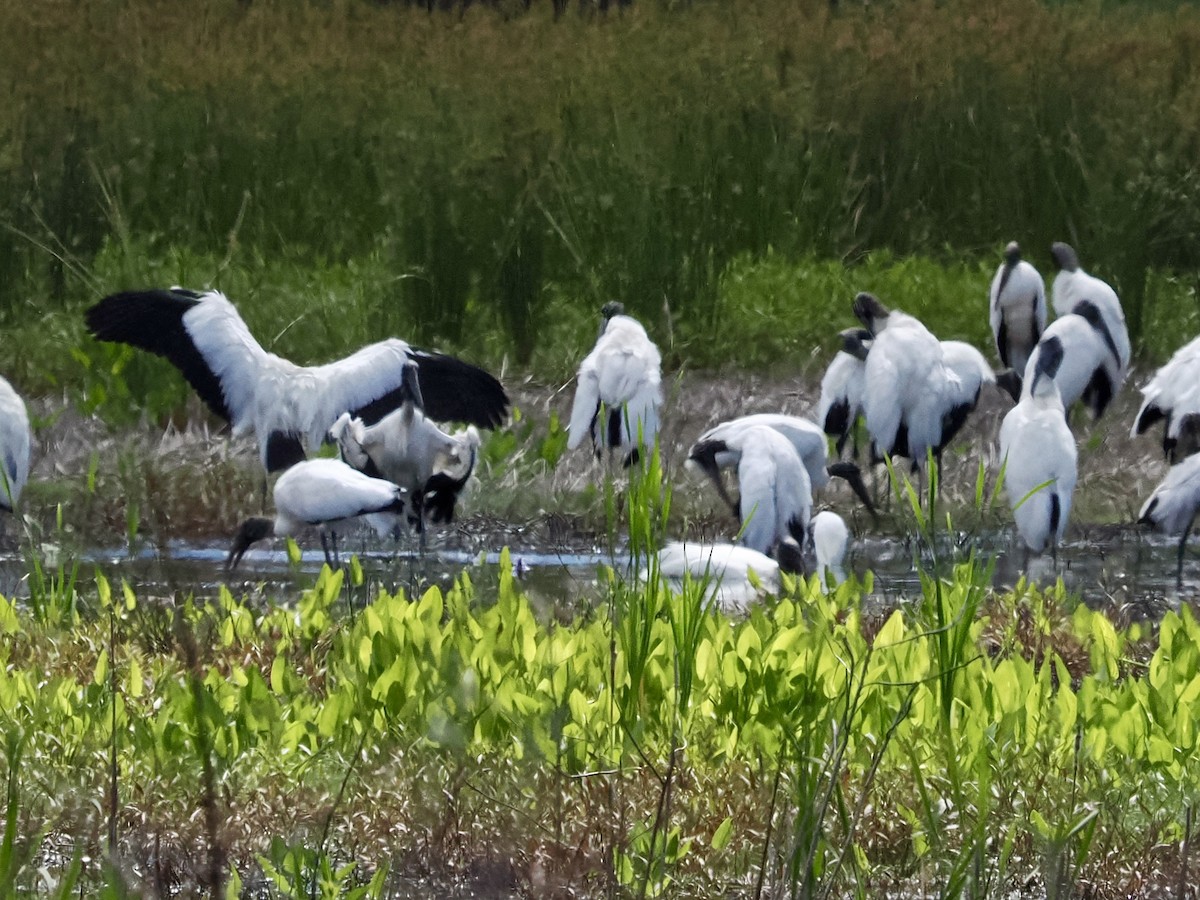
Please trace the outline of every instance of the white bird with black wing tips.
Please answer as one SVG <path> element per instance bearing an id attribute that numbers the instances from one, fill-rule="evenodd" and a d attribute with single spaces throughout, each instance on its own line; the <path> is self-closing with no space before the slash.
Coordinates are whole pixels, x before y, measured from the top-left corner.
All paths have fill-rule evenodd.
<path id="1" fill-rule="evenodd" d="M 1200 506 L 1200 455 L 1192 455 L 1173 466 L 1141 508 L 1138 521 L 1169 535 L 1179 534 L 1176 574 L 1177 588 L 1182 587 L 1182 571 L 1186 542 Z"/>
<path id="2" fill-rule="evenodd" d="M 1051 255 L 1058 272 L 1052 284 L 1052 302 L 1057 316 L 1061 317 L 1073 313 L 1079 313 L 1080 304 L 1087 302 L 1099 311 L 1110 337 L 1110 342 L 1116 359 L 1120 380 L 1123 381 L 1130 362 L 1131 346 L 1124 314 L 1118 295 L 1108 283 L 1087 273 L 1081 268 L 1076 251 L 1067 243 L 1057 242 L 1051 246 Z"/>
<path id="3" fill-rule="evenodd" d="M 311 527 L 319 530 L 327 564 L 337 567 L 337 530 L 363 520 L 372 527 L 381 538 L 386 537 L 402 520 L 406 507 L 406 492 L 400 487 L 383 479 L 373 478 L 336 459 L 319 458 L 299 462 L 287 469 L 276 481 L 273 491 L 275 518 L 252 517 L 241 523 L 226 560 L 226 569 L 233 570 L 251 545 L 272 536 L 297 536 Z"/>
<path id="4" fill-rule="evenodd" d="M 1000 431 L 1000 454 L 1004 464 L 1004 483 L 1019 534 L 1030 552 L 1041 553 L 1049 546 L 1055 555 L 1069 517 L 1077 475 L 1077 451 L 1074 438 L 1066 423 L 1064 409 L 1054 377 L 1065 358 L 1063 345 L 1057 337 L 1047 334 L 1042 339 L 1028 371 L 1022 399 L 1004 418 Z"/>
<path id="5" fill-rule="evenodd" d="M 737 468 L 741 460 L 740 447 L 745 446 L 745 432 L 753 428 L 767 427 L 777 432 L 792 444 L 804 467 L 813 491 L 823 489 L 833 477 L 843 478 L 874 517 L 875 511 L 858 466 L 851 462 L 828 463 L 828 441 L 825 433 L 819 425 L 803 417 L 771 413 L 759 413 L 739 417 L 714 426 L 703 433 L 690 448 L 688 463 L 709 477 L 723 500 L 738 514 L 739 506 L 729 495 L 722 480 L 722 471 Z"/>
<path id="6" fill-rule="evenodd" d="M 330 429 L 329 440 L 338 447 L 341 458 L 356 469 L 399 485 L 408 492 L 410 517 L 424 544 L 426 518 L 435 524 L 453 522 L 457 500 L 473 472 L 481 439 L 473 425 L 456 434 L 449 434 L 424 415 L 419 405 L 419 397 L 412 396 L 373 426 L 344 412 Z"/>
<path id="7" fill-rule="evenodd" d="M 1098 419 L 1105 411 L 1123 382 L 1123 375 L 1118 364 L 1117 349 L 1106 321 L 1099 309 L 1089 301 L 1082 301 L 1075 306 L 1076 312 L 1061 316 L 1049 325 L 1030 358 L 1024 377 L 1021 400 L 1028 396 L 1029 388 L 1028 382 L 1037 366 L 1043 344 L 1052 338 L 1058 341 L 1062 354 L 1062 360 L 1052 378 L 1058 388 L 1062 404 L 1067 411 L 1080 399 L 1090 408 L 1094 419 Z"/>
<path id="8" fill-rule="evenodd" d="M 1159 422 L 1163 422 L 1162 448 L 1168 462 L 1175 463 L 1200 450 L 1200 336 L 1181 347 L 1141 390 L 1144 398 L 1131 430 L 1131 438 L 1142 434 Z"/>
<path id="9" fill-rule="evenodd" d="M 506 414 L 509 401 L 500 383 L 485 371 L 448 355 L 418 349 L 396 338 L 369 345 L 336 362 L 315 366 L 299 366 L 260 347 L 228 298 L 218 291 L 197 292 L 174 288 L 117 293 L 104 298 L 86 312 L 89 331 L 100 340 L 124 343 L 166 358 L 175 365 L 214 413 L 231 424 L 234 434 L 255 433 L 263 466 L 269 473 L 285 469 L 319 446 L 333 422 L 345 410 L 372 425 L 399 404 L 406 370 L 414 363 L 426 411 L 440 421 L 461 421 L 489 428 L 499 426 Z"/>
<path id="10" fill-rule="evenodd" d="M 578 371 L 576 391 L 568 427 L 568 449 L 576 449 L 589 434 L 598 458 L 604 449 L 619 451 L 626 467 L 639 461 L 642 447 L 653 447 L 659 425 L 658 411 L 662 401 L 661 386 L 661 355 L 642 325 L 631 317 L 623 314 L 623 305 L 613 302 L 603 306 L 601 331 L 594 348 L 582 362 Z"/>
<path id="11" fill-rule="evenodd" d="M 847 442 L 855 432 L 857 421 L 861 415 L 865 385 L 865 364 L 872 340 L 872 334 L 864 328 L 841 331 L 842 347 L 826 369 L 822 378 L 816 418 L 826 434 L 834 438 L 838 455 L 842 455 Z M 858 455 L 857 442 L 855 438 L 854 457 Z"/>
<path id="12" fill-rule="evenodd" d="M 1024 373 L 1028 359 L 1046 326 L 1047 316 L 1045 282 L 1035 267 L 1022 259 L 1019 244 L 1014 241 L 1006 246 L 1003 260 L 992 281 L 989 294 L 990 306 L 990 322 L 998 354 L 1002 364 L 1020 375 Z"/>
<path id="13" fill-rule="evenodd" d="M 0 377 L 0 470 L 0 508 L 10 512 L 14 511 L 27 481 L 30 463 L 31 431 L 27 412 L 24 402 L 6 379 Z"/>

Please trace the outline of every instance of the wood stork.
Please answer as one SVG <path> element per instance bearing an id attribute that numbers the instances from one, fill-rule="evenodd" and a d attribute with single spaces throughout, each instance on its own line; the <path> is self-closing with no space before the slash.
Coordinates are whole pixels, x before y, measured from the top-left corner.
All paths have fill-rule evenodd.
<path id="1" fill-rule="evenodd" d="M 735 505 L 720 486 L 722 496 L 731 504 L 742 525 L 741 543 L 760 552 L 773 554 L 793 570 L 803 570 L 802 556 L 812 505 L 812 488 L 807 469 L 793 443 L 776 429 L 761 423 L 723 431 L 719 437 L 697 442 L 692 451 L 692 460 L 707 472 L 709 461 L 717 465 L 736 465 L 740 499 Z"/>
<path id="2" fill-rule="evenodd" d="M 1034 266 L 1022 259 L 1019 245 L 1014 240 L 1006 246 L 1003 261 L 992 280 L 989 294 L 990 304 L 990 322 L 998 354 L 1002 364 L 1019 374 L 1025 371 L 1028 359 L 1046 326 L 1047 313 L 1045 284 L 1041 275 Z"/>
<path id="3" fill-rule="evenodd" d="M 1077 474 L 1077 451 L 1074 438 L 1066 422 L 1064 408 L 1054 376 L 1067 359 L 1063 344 L 1059 338 L 1046 332 L 1042 338 L 1027 372 L 1024 392 L 1018 404 L 1006 414 L 1000 429 L 1000 454 L 1005 466 L 1005 487 L 1019 534 L 1030 551 L 1041 554 L 1049 544 L 1055 555 L 1068 521 Z"/>
<path id="4" fill-rule="evenodd" d="M 1131 437 L 1142 434 L 1157 423 L 1163 421 L 1162 449 L 1168 461 L 1174 464 L 1200 449 L 1200 336 L 1181 347 L 1141 390 L 1144 398 L 1131 430 Z"/>
<path id="5" fill-rule="evenodd" d="M 657 553 L 657 572 L 674 591 L 681 591 L 686 581 L 709 583 L 717 605 L 727 611 L 741 611 L 762 592 L 776 594 L 780 591 L 780 571 L 787 571 L 780 562 L 760 552 L 745 546 L 727 543 L 671 542 Z M 795 563 L 795 557 L 784 556 L 785 562 Z"/>
<path id="6" fill-rule="evenodd" d="M 822 378 L 816 418 L 826 434 L 834 438 L 838 456 L 842 454 L 848 439 L 854 434 L 857 421 L 861 414 L 865 384 L 865 363 L 873 336 L 866 329 L 858 328 L 841 331 L 842 347 L 828 366 Z M 855 440 L 853 456 L 857 457 L 857 440 Z"/>
<path id="7" fill-rule="evenodd" d="M 928 450 L 939 452 L 943 444 L 943 422 L 958 415 L 956 410 L 969 392 L 959 377 L 945 365 L 942 343 L 915 318 L 902 312 L 890 310 L 870 293 L 859 293 L 854 300 L 854 314 L 875 337 L 866 361 L 864 401 L 863 406 L 867 429 L 872 441 L 872 462 L 882 461 L 884 455 L 907 456 L 915 469 L 923 470 Z"/>
<path id="8" fill-rule="evenodd" d="M 1076 305 L 1076 312 L 1061 316 L 1049 325 L 1029 361 L 1024 377 L 1027 383 L 1036 367 L 1042 344 L 1052 337 L 1058 341 L 1063 357 L 1053 378 L 1058 388 L 1062 404 L 1068 411 L 1078 400 L 1084 400 L 1096 420 L 1103 414 L 1123 382 L 1123 375 L 1117 363 L 1116 348 L 1105 320 L 1097 307 L 1089 301 L 1082 301 Z M 1028 383 L 1022 389 L 1022 401 L 1028 394 Z"/>
<path id="9" fill-rule="evenodd" d="M 967 342 L 947 340 L 940 341 L 943 357 L 943 366 L 957 378 L 949 381 L 946 391 L 946 402 L 942 414 L 941 434 L 935 449 L 935 455 L 940 456 L 942 451 L 961 429 L 972 411 L 976 408 L 983 384 L 997 384 L 997 377 L 980 351 Z"/>
<path id="10" fill-rule="evenodd" d="M 506 414 L 509 401 L 500 383 L 488 372 L 448 355 L 417 349 L 396 338 L 369 345 L 341 360 L 316 367 L 299 366 L 261 348 L 229 300 L 219 291 L 198 292 L 174 288 L 117 293 L 104 298 L 86 312 L 88 330 L 100 340 L 124 343 L 166 358 L 175 365 L 214 413 L 231 424 L 235 435 L 254 431 L 263 465 L 269 473 L 285 469 L 320 444 L 337 415 L 348 410 L 371 425 L 399 404 L 406 373 L 414 366 L 425 408 L 435 419 L 462 421 L 489 428 L 499 426 Z"/>
<path id="11" fill-rule="evenodd" d="M 818 578 L 824 581 L 828 573 L 834 580 L 835 584 L 839 584 L 846 579 L 843 563 L 849 540 L 849 531 L 843 519 L 835 513 L 827 510 L 817 513 L 812 519 L 810 527 Z"/>
<path id="12" fill-rule="evenodd" d="M 31 431 L 25 404 L 20 396 L 6 379 L 0 377 L 0 471 L 3 479 L 0 483 L 0 508 L 10 512 L 14 511 L 27 480 L 30 462 Z"/>
<path id="13" fill-rule="evenodd" d="M 248 548 L 256 542 L 272 536 L 295 536 L 312 527 L 319 529 L 327 564 L 337 567 L 336 529 L 340 526 L 362 519 L 372 526 L 381 537 L 387 536 L 397 524 L 406 509 L 406 493 L 401 487 L 382 479 L 371 477 L 336 459 L 317 458 L 299 462 L 287 469 L 276 481 L 273 492 L 276 513 L 274 519 L 252 517 L 244 521 L 236 534 L 226 561 L 227 571 L 235 568 Z"/>
<path id="14" fill-rule="evenodd" d="M 1052 284 L 1052 301 L 1057 316 L 1061 317 L 1073 312 L 1078 314 L 1080 303 L 1089 302 L 1100 312 L 1109 333 L 1121 380 L 1125 376 L 1130 362 L 1131 346 L 1123 310 L 1117 294 L 1109 284 L 1100 279 L 1090 275 L 1081 268 L 1077 254 L 1071 246 L 1062 242 L 1055 242 L 1051 248 L 1051 256 L 1058 271 Z"/>
<path id="15" fill-rule="evenodd" d="M 639 322 L 624 313 L 623 304 L 612 302 L 603 307 L 600 334 L 593 349 L 582 362 L 578 371 L 577 384 L 568 430 L 568 449 L 575 449 L 589 433 L 598 459 L 604 448 L 620 451 L 624 466 L 634 465 L 640 458 L 640 446 L 653 447 L 659 426 L 658 411 L 662 401 L 661 386 L 661 355 Z"/>
<path id="16" fill-rule="evenodd" d="M 1177 589 L 1182 586 L 1182 568 L 1187 539 L 1200 506 L 1200 455 L 1192 455 L 1171 467 L 1166 476 L 1143 505 L 1139 513 L 1139 523 L 1149 525 L 1166 534 L 1179 534 L 1176 574 L 1177 578 Z"/>
<path id="17" fill-rule="evenodd" d="M 689 451 L 688 463 L 701 471 L 711 479 L 719 494 L 735 514 L 739 514 L 739 503 L 730 497 L 724 485 L 721 474 L 723 470 L 737 468 L 741 459 L 740 447 L 745 444 L 744 431 L 766 426 L 778 432 L 790 442 L 803 463 L 812 491 L 823 489 L 834 476 L 844 479 L 874 517 L 875 511 L 858 465 L 851 462 L 828 463 L 828 441 L 825 433 L 819 425 L 803 417 L 781 414 L 761 413 L 743 416 L 714 426 L 700 435 Z"/>
<path id="18" fill-rule="evenodd" d="M 362 420 L 344 412 L 329 430 L 329 441 L 337 445 L 342 460 L 362 472 L 398 485 L 407 491 L 411 522 L 424 542 L 426 517 L 435 524 L 452 522 L 458 498 L 473 472 L 481 439 L 474 425 L 456 434 L 447 433 L 425 416 L 414 399 L 406 402 L 374 425 L 368 426 Z"/>

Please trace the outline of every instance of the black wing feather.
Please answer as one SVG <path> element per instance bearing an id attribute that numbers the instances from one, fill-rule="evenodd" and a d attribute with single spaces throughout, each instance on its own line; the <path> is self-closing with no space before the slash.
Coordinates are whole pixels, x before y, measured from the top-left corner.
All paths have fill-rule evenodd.
<path id="1" fill-rule="evenodd" d="M 500 426 L 507 415 L 509 400 L 500 382 L 485 370 L 448 355 L 414 349 L 411 356 L 417 365 L 418 381 L 427 417 L 436 421 L 458 421 L 490 429 Z M 351 412 L 369 425 L 374 424 L 405 401 L 405 388 L 401 385 Z"/>
<path id="2" fill-rule="evenodd" d="M 86 311 L 85 319 L 89 332 L 99 340 L 126 344 L 165 358 L 177 368 L 214 414 L 228 422 L 232 419 L 219 381 L 191 340 L 183 321 L 184 316 L 201 301 L 195 292 L 181 289 L 157 290 L 123 292 L 107 296 Z"/>

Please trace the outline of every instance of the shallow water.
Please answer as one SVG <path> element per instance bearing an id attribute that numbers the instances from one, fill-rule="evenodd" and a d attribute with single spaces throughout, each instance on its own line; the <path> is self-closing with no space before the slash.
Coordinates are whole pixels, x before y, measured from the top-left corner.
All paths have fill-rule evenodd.
<path id="1" fill-rule="evenodd" d="M 1095 608 L 1123 607 L 1139 618 L 1158 615 L 1167 607 L 1200 594 L 1200 554 L 1193 545 L 1185 558 L 1182 590 L 1175 591 L 1176 541 L 1132 528 L 1095 529 L 1060 548 L 1056 564 L 1049 556 L 1032 558 L 1027 565 L 1010 532 L 941 536 L 936 556 L 914 539 L 868 536 L 853 541 L 846 563 L 847 571 L 861 578 L 873 571 L 872 605 L 884 609 L 922 592 L 918 564 L 928 571 L 964 561 L 971 545 L 982 564 L 993 563 L 992 584 L 999 589 L 1013 586 L 1023 574 L 1041 584 L 1051 584 L 1060 576 L 1067 588 Z M 78 578 L 87 583 L 99 569 L 112 581 L 127 579 L 141 597 L 213 597 L 224 584 L 236 595 L 253 595 L 279 602 L 311 585 L 325 560 L 321 550 L 305 546 L 298 565 L 291 564 L 284 549 L 252 549 L 232 576 L 223 570 L 227 547 L 177 542 L 161 550 L 145 547 L 131 554 L 124 549 L 96 550 L 78 559 Z M 568 618 L 601 598 L 604 567 L 628 573 L 628 556 L 610 556 L 595 549 L 560 550 L 533 547 L 511 549 L 511 562 L 533 604 L 548 616 Z M 464 569 L 469 571 L 479 596 L 494 595 L 500 552 L 476 552 L 454 548 L 431 548 L 422 559 L 415 553 L 359 546 L 355 548 L 368 582 L 392 590 L 402 587 L 413 593 L 435 584 L 447 589 Z M 29 597 L 29 577 L 22 557 L 0 558 L 0 592 L 6 596 Z"/>

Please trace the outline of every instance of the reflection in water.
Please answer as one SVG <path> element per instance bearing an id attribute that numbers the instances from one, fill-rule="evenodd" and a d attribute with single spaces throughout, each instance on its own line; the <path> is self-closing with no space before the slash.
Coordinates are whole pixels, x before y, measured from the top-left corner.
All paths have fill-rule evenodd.
<path id="1" fill-rule="evenodd" d="M 979 562 L 993 565 L 992 584 L 999 589 L 1011 588 L 1025 571 L 1040 584 L 1051 584 L 1060 576 L 1068 590 L 1093 607 L 1127 606 L 1152 612 L 1177 599 L 1174 582 L 1175 541 L 1133 528 L 1114 528 L 1085 535 L 1061 548 L 1056 566 L 1049 556 L 1031 560 L 1027 571 L 1023 552 L 1006 532 L 970 536 Z M 319 550 L 304 551 L 298 565 L 291 565 L 284 549 L 253 550 L 229 579 L 223 568 L 227 547 L 179 542 L 170 545 L 161 553 L 147 547 L 131 556 L 123 550 L 96 550 L 78 560 L 78 580 L 87 585 L 97 569 L 114 582 L 125 578 L 142 597 L 214 597 L 224 584 L 236 595 L 257 596 L 279 602 L 311 585 L 325 558 Z M 603 594 L 604 567 L 611 565 L 620 576 L 628 575 L 629 559 L 592 552 L 561 552 L 538 548 L 511 551 L 511 563 L 533 605 L 550 618 L 568 618 L 594 604 Z M 861 579 L 871 570 L 874 574 L 872 600 L 885 608 L 921 593 L 918 564 L 928 573 L 937 567 L 948 573 L 954 563 L 966 560 L 968 539 L 941 538 L 935 555 L 915 539 L 868 537 L 853 541 L 846 568 Z M 485 600 L 494 595 L 500 554 L 448 550 L 430 551 L 423 560 L 411 554 L 361 548 L 359 556 L 367 581 L 391 590 L 403 588 L 413 593 L 434 584 L 447 589 L 464 569 L 469 571 L 478 595 Z M 0 595 L 22 598 L 29 597 L 29 573 L 23 555 L 0 556 Z M 1200 555 L 1191 552 L 1185 562 L 1182 598 L 1193 597 L 1200 588 Z"/>

